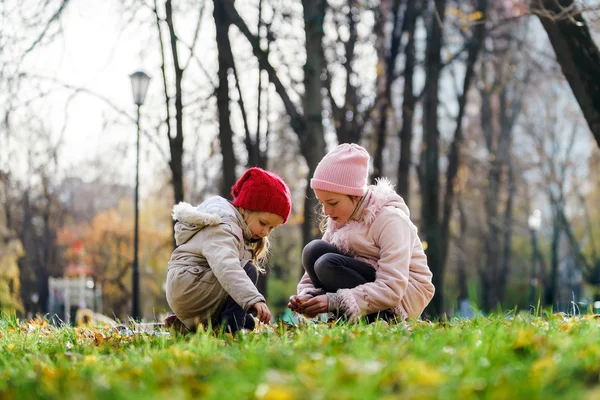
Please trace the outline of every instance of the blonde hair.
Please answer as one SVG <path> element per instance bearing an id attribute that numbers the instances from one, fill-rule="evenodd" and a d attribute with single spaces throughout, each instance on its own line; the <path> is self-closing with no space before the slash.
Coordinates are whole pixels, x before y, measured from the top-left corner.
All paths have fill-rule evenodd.
<path id="1" fill-rule="evenodd" d="M 259 272 L 264 273 L 266 272 L 264 266 L 266 263 L 266 257 L 268 256 L 270 247 L 270 242 L 267 235 L 266 236 L 251 244 L 253 248 L 253 256 L 252 260 L 255 266 Z M 246 211 L 242 214 L 247 225 L 250 225 L 250 222 L 258 218 L 259 211 L 244 210 Z"/>

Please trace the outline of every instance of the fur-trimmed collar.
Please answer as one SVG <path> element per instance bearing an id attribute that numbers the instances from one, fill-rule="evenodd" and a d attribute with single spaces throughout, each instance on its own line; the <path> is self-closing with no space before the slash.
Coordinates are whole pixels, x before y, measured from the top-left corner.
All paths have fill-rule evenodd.
<path id="1" fill-rule="evenodd" d="M 404 201 L 394 190 L 394 186 L 388 178 L 378 178 L 375 185 L 371 185 L 368 192 L 372 195 L 371 196 L 366 205 L 361 218 L 363 222 L 368 225 L 372 224 L 383 206 L 392 206 L 401 210 L 409 216 L 409 210 Z"/>
<path id="2" fill-rule="evenodd" d="M 172 219 L 194 227 L 202 227 L 221 223 L 221 216 L 200 211 L 197 208 L 186 202 L 180 202 L 172 208 Z"/>
<path id="3" fill-rule="evenodd" d="M 196 207 L 184 202 L 179 203 L 173 207 L 172 214 L 173 219 L 179 222 L 175 226 L 175 236 L 176 244 L 179 245 L 186 242 L 200 230 L 207 226 L 218 225 L 224 222 L 236 224 L 241 229 L 244 239 L 248 240 L 253 235 L 240 212 L 225 198 L 219 196 L 215 196 L 208 199 Z"/>
<path id="4" fill-rule="evenodd" d="M 380 213 L 383 207 L 394 207 L 409 215 L 409 211 L 403 199 L 394 191 L 394 188 L 388 178 L 382 178 L 377 180 L 376 184 L 369 186 L 361 209 L 356 213 L 357 217 L 340 226 L 328 218 L 327 227 L 323 238 L 333 244 L 344 253 L 354 256 L 354 252 L 350 244 L 350 236 L 356 227 L 362 225 L 371 226 Z M 368 259 L 363 261 L 370 263 Z"/>
<path id="5" fill-rule="evenodd" d="M 368 225 L 372 224 L 384 206 L 392 206 L 404 211 L 409 217 L 409 211 L 404 201 L 394 190 L 394 186 L 388 178 L 378 178 L 375 185 L 370 185 L 365 195 L 365 200 L 360 210 L 356 213 L 356 217 L 342 226 L 338 227 L 334 221 L 328 219 L 327 230 L 335 231 L 344 227 L 344 226 L 358 222 Z"/>

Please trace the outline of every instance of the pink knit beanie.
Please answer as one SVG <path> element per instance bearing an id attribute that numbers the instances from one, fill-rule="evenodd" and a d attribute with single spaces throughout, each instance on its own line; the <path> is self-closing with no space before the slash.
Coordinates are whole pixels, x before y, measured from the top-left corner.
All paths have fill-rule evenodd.
<path id="1" fill-rule="evenodd" d="M 351 144 L 345 143 L 339 145 L 327 154 L 318 164 L 310 183 L 312 189 L 316 189 L 355 196 L 363 196 L 367 189 L 369 154 L 364 148 L 356 144 Z"/>

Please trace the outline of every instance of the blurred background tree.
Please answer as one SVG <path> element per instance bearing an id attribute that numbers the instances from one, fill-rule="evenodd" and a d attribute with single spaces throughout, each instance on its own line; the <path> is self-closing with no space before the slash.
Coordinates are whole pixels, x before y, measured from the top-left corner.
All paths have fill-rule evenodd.
<path id="1" fill-rule="evenodd" d="M 316 222 L 319 211 L 308 181 L 320 158 L 337 143 L 358 142 L 372 153 L 372 179 L 388 176 L 408 203 L 424 243 L 437 291 L 426 313 L 430 316 L 465 314 L 473 304 L 486 312 L 541 303 L 562 311 L 599 299 L 600 267 L 598 252 L 600 215 L 595 207 L 600 191 L 595 98 L 599 77 L 590 66 L 597 55 L 597 4 L 590 2 L 451 0 L 316 0 L 192 0 L 180 1 L 130 0 L 90 5 L 80 1 L 7 0 L 1 6 L 8 17 L 0 27 L 0 101 L 3 117 L 0 127 L 1 242 L 2 268 L 0 284 L 9 288 L 0 303 L 24 314 L 47 310 L 48 277 L 70 276 L 78 264 L 103 287 L 103 312 L 123 320 L 131 308 L 131 266 L 133 258 L 133 193 L 135 112 L 126 76 L 141 64 L 153 78 L 141 118 L 140 276 L 144 318 L 154 319 L 167 310 L 163 285 L 172 244 L 172 203 L 184 200 L 196 205 L 211 195 L 229 196 L 229 188 L 245 168 L 256 165 L 278 172 L 290 185 L 295 203 L 290 223 L 274 232 L 268 277 L 259 286 L 278 313 L 282 312 L 302 270 L 300 263 L 301 246 L 319 235 Z M 72 69 L 91 56 L 102 57 L 98 70 Z M 542 211 L 540 230 L 529 228 L 528 218 L 536 208 Z M 89 54 L 81 37 L 109 45 Z M 102 28 L 94 33 L 85 29 L 93 22 Z M 591 61 L 579 62 L 586 53 Z M 84 139 L 73 145 L 76 135 Z"/>

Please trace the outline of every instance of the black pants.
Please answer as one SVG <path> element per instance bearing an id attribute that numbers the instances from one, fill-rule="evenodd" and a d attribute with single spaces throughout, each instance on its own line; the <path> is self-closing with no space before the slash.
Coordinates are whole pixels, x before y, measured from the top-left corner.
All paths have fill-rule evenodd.
<path id="1" fill-rule="evenodd" d="M 228 332 L 234 333 L 241 329 L 246 329 L 253 330 L 255 327 L 255 322 L 252 315 L 247 313 L 242 307 L 235 302 L 231 296 L 228 296 L 220 316 L 220 321 Z M 244 267 L 244 270 L 252 282 L 256 286 L 258 278 L 258 272 L 255 266 L 251 263 L 247 263 Z"/>
<path id="2" fill-rule="evenodd" d="M 304 247 L 302 254 L 302 265 L 309 276 L 315 288 L 321 288 L 326 292 L 336 292 L 340 289 L 349 289 L 370 282 L 374 282 L 376 278 L 376 271 L 372 266 L 342 253 L 333 245 L 323 240 L 313 240 Z M 372 322 L 378 318 L 389 320 L 393 318 L 393 313 L 388 310 L 367 315 L 366 318 L 367 322 Z"/>

